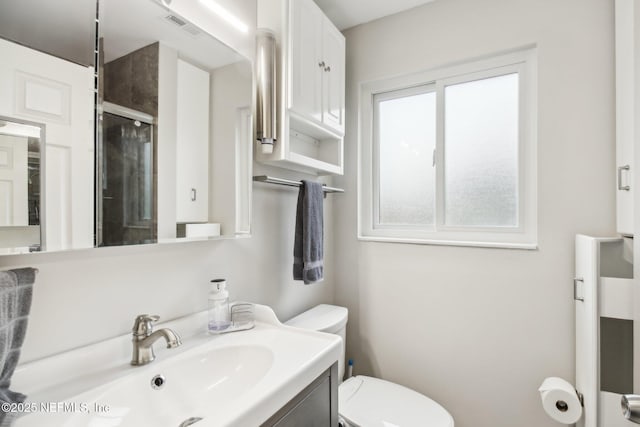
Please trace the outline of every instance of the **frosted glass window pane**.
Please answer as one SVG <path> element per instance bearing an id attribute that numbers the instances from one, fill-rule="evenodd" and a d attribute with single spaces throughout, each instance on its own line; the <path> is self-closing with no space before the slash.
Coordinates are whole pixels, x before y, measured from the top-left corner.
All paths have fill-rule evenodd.
<path id="1" fill-rule="evenodd" d="M 445 90 L 445 140 L 444 144 L 445 168 L 445 224 L 455 226 L 494 226 L 513 227 L 518 226 L 518 128 L 519 120 L 518 73 L 447 86 Z"/>
<path id="2" fill-rule="evenodd" d="M 436 96 L 434 92 L 430 92 L 381 101 L 378 104 L 377 126 L 379 149 L 379 224 L 429 225 L 434 224 L 435 171 L 432 165 L 432 159 L 436 138 Z"/>

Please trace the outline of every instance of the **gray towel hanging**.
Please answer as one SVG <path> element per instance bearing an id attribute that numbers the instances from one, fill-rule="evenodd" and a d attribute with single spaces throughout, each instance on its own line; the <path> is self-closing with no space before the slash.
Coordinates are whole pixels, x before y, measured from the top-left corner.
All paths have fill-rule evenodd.
<path id="1" fill-rule="evenodd" d="M 323 280 L 323 193 L 323 187 L 321 183 L 303 180 L 299 192 L 297 205 L 294 250 L 293 280 L 302 280 L 306 284 L 312 284 Z"/>

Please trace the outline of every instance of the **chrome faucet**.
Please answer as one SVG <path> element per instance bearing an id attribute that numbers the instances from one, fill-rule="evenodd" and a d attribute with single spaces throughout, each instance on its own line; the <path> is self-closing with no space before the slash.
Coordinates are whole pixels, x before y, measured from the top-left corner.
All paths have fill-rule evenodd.
<path id="1" fill-rule="evenodd" d="M 161 329 L 154 332 L 152 323 L 159 320 L 159 316 L 143 314 L 136 317 L 132 330 L 133 334 L 132 342 L 133 344 L 133 351 L 131 364 L 136 366 L 148 364 L 156 358 L 153 349 L 153 343 L 157 340 L 162 337 L 167 341 L 167 348 L 174 348 L 181 345 L 180 337 L 173 330 L 166 328 Z"/>

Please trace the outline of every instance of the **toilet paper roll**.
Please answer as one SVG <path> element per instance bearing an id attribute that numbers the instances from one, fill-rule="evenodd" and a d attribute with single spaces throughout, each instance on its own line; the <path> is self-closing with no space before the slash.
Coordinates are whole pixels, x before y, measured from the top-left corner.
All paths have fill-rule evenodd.
<path id="1" fill-rule="evenodd" d="M 581 418 L 582 412 L 582 405 L 575 389 L 571 384 L 562 378 L 554 377 L 548 377 L 543 382 L 539 389 L 544 410 L 553 419 L 564 424 L 574 424 Z"/>

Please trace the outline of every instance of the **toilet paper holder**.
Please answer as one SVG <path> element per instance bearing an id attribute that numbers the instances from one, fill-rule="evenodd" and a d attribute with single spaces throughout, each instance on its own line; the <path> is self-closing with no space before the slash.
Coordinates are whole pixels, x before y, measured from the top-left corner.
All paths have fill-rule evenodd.
<path id="1" fill-rule="evenodd" d="M 558 400 L 555 405 L 557 409 L 561 412 L 566 412 L 568 409 L 568 405 L 565 401 L 561 400 Z M 584 398 L 582 393 L 578 392 L 578 390 L 574 388 L 577 397 L 579 401 L 581 407 L 584 407 Z"/>
<path id="2" fill-rule="evenodd" d="M 562 412 L 566 411 L 568 409 L 568 405 L 564 401 L 560 400 L 556 402 L 556 408 Z M 574 388 L 577 397 L 579 401 L 581 407 L 584 407 L 584 398 L 583 394 L 578 391 L 578 390 Z M 563 406 L 564 403 L 564 408 Z"/>
<path id="3" fill-rule="evenodd" d="M 624 417 L 631 422 L 638 424 L 640 424 L 640 395 L 628 394 L 621 396 L 621 406 L 623 413 Z"/>
<path id="4" fill-rule="evenodd" d="M 539 390 L 543 408 L 549 417 L 562 424 L 574 424 L 583 416 L 584 400 L 584 396 L 578 391 L 576 387 L 564 379 L 557 377 L 546 377 L 542 383 Z"/>

